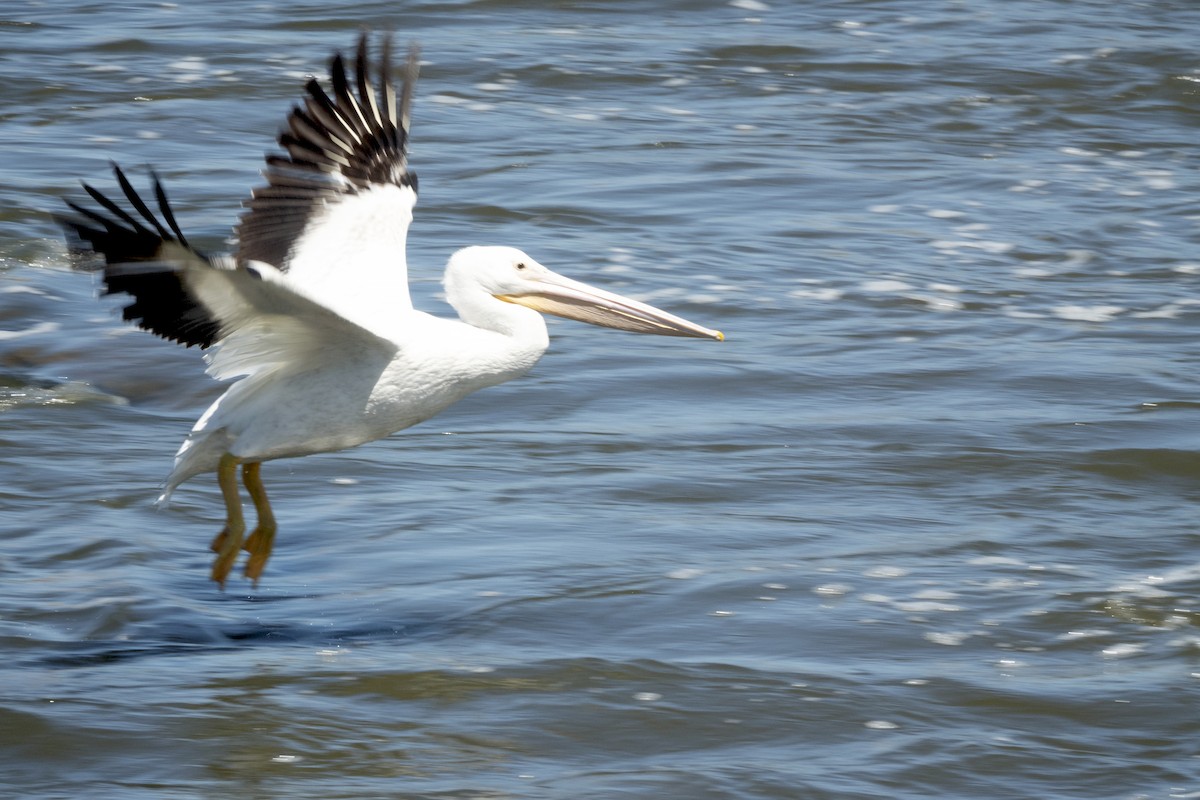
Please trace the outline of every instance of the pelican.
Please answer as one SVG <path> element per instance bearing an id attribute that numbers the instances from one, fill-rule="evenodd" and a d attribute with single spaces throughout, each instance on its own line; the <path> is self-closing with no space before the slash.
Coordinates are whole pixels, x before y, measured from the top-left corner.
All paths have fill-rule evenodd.
<path id="1" fill-rule="evenodd" d="M 212 578 L 222 589 L 242 549 L 248 553 L 243 572 L 256 586 L 272 551 L 277 525 L 260 473 L 264 461 L 345 449 L 376 440 L 430 418 L 468 394 L 524 375 L 549 347 L 545 313 L 624 331 L 722 340 L 724 335 L 651 306 L 557 274 L 514 247 L 470 246 L 453 253 L 444 272 L 444 295 L 459 319 L 438 317 L 413 309 L 407 282 L 406 237 L 417 195 L 417 179 L 407 166 L 410 109 L 418 67 L 418 48 L 411 47 L 398 94 L 392 81 L 390 35 L 383 38 L 378 91 L 371 81 L 367 32 L 359 40 L 351 75 L 340 53 L 330 61 L 331 93 L 310 77 L 302 105 L 294 107 L 278 140 L 284 152 L 266 156 L 265 185 L 254 190 L 236 228 L 237 250 L 230 256 L 208 255 L 188 244 L 156 174 L 149 173 L 156 213 L 115 163 L 112 169 L 124 200 L 120 203 L 83 182 L 92 205 L 66 201 L 71 211 L 58 216 L 73 253 L 102 258 L 104 293 L 130 295 L 122 317 L 161 338 L 204 349 L 208 375 L 232 384 L 200 417 L 178 451 L 158 504 L 166 504 L 175 488 L 196 475 L 215 472 L 225 507 L 225 524 L 212 543 Z M 247 536 L 238 479 L 238 469 L 258 522 Z"/>

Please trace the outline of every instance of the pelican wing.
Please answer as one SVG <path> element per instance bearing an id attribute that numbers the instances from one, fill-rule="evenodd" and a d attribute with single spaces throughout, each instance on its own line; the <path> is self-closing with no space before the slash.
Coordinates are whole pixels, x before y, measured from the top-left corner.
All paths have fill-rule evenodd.
<path id="1" fill-rule="evenodd" d="M 68 201 L 75 216 L 58 216 L 75 253 L 91 253 L 103 256 L 105 293 L 127 293 L 134 300 L 123 309 L 124 318 L 164 338 L 204 349 L 218 345 L 209 358 L 211 374 L 221 379 L 311 365 L 319 352 L 323 358 L 336 358 L 338 353 L 358 357 L 371 353 L 388 357 L 395 352 L 395 345 L 336 313 L 291 280 L 287 275 L 264 263 L 239 264 L 229 258 L 210 258 L 189 245 L 178 226 L 158 178 L 152 182 L 159 212 L 157 216 L 137 193 L 118 166 L 113 168 L 130 210 L 85 184 L 85 190 L 101 208 L 90 208 Z"/>
<path id="2" fill-rule="evenodd" d="M 417 50 L 410 50 L 399 99 L 392 83 L 390 40 L 384 39 L 380 63 L 378 92 L 369 75 L 368 40 L 365 32 L 359 42 L 351 79 L 341 54 L 331 60 L 331 95 L 314 79 L 308 80 L 304 104 L 294 108 L 278 141 L 286 153 L 267 156 L 266 185 L 255 190 L 237 229 L 239 263 L 264 262 L 288 274 L 291 280 L 340 314 L 367 326 L 400 310 L 411 309 L 405 258 L 406 236 L 416 198 L 417 178 L 407 170 L 406 156 L 411 99 L 418 69 Z"/>
<path id="3" fill-rule="evenodd" d="M 106 294 L 129 293 L 135 300 L 123 309 L 123 317 L 144 329 L 189 347 L 195 345 L 206 349 L 220 337 L 220 323 L 189 294 L 172 265 L 210 264 L 209 258 L 189 244 L 177 225 L 157 176 L 152 175 L 154 191 L 165 227 L 137 193 L 119 167 L 114 164 L 113 170 L 132 212 L 85 183 L 83 187 L 100 208 L 89 208 L 67 200 L 74 215 L 54 215 L 65 231 L 72 254 L 82 258 L 100 256 L 105 263 L 104 280 Z"/>

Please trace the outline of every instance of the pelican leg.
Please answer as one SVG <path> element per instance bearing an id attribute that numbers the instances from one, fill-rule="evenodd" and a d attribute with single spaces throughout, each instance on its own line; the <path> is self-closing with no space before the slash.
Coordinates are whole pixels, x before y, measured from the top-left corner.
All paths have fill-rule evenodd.
<path id="1" fill-rule="evenodd" d="M 213 541 L 211 547 L 217 554 L 212 567 L 211 577 L 223 588 L 240 550 L 245 527 L 237 481 L 237 473 L 238 459 L 229 453 L 222 456 L 218 466 L 217 475 L 226 508 L 226 525 Z"/>
<path id="2" fill-rule="evenodd" d="M 244 465 L 242 475 L 244 484 L 254 504 L 258 517 L 258 524 L 243 544 L 243 548 L 250 554 L 244 568 L 244 574 L 256 584 L 272 551 L 277 525 L 260 474 L 261 462 L 251 462 Z"/>

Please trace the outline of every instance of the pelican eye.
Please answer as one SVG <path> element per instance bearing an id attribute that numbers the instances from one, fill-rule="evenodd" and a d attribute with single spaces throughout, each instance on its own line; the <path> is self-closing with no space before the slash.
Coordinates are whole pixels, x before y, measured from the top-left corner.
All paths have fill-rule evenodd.
<path id="1" fill-rule="evenodd" d="M 523 262 L 516 262 L 515 267 L 518 271 L 525 270 L 527 265 Z"/>

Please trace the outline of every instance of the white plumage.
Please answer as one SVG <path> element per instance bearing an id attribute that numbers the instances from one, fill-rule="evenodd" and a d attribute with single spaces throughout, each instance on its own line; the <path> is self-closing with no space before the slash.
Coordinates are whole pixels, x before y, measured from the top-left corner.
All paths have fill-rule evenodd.
<path id="1" fill-rule="evenodd" d="M 255 191 L 238 227 L 238 251 L 233 257 L 208 257 L 189 245 L 156 178 L 153 185 L 158 214 L 138 195 L 119 168 L 113 168 L 130 210 L 84 184 L 99 209 L 68 203 L 76 214 L 60 218 L 76 250 L 103 255 L 106 292 L 132 295 L 124 317 L 165 338 L 207 349 L 208 374 L 233 384 L 201 417 L 179 450 L 161 500 L 194 475 L 215 471 L 225 500 L 227 523 L 212 545 L 217 554 L 211 576 L 223 585 L 242 547 L 251 552 L 244 572 L 257 581 L 269 555 L 277 526 L 258 471 L 263 461 L 353 447 L 424 421 L 470 393 L 520 376 L 535 364 L 549 344 L 542 312 L 629 331 L 717 339 L 723 335 L 652 307 L 557 275 L 519 250 L 506 247 L 468 247 L 453 254 L 443 279 L 447 298 L 460 317 L 453 321 L 412 309 L 404 250 L 417 194 L 416 179 L 406 166 L 409 107 L 417 66 L 416 50 L 410 53 L 399 104 L 390 80 L 390 45 L 384 40 L 379 94 L 369 83 L 366 34 L 359 42 L 352 87 L 340 54 L 331 65 L 332 96 L 310 79 L 304 108 L 295 107 L 279 140 L 287 154 L 268 156 L 267 185 Z M 246 538 L 237 479 L 237 467 L 258 513 L 258 526 Z"/>

